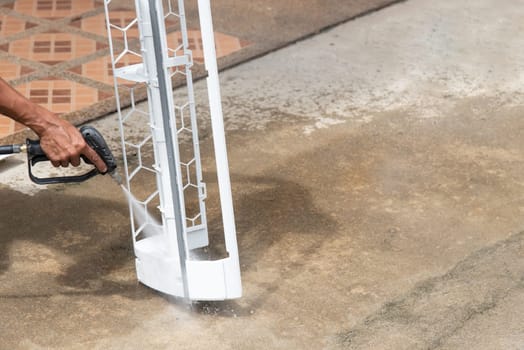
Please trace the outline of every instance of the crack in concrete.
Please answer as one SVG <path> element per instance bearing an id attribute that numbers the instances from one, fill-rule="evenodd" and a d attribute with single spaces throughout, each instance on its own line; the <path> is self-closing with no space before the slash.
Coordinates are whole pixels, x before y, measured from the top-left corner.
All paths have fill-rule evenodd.
<path id="1" fill-rule="evenodd" d="M 494 244 L 474 252 L 451 269 L 446 274 L 423 281 L 408 293 L 393 301 L 386 303 L 376 312 L 365 319 L 361 324 L 346 332 L 338 333 L 337 345 L 350 349 L 384 348 L 401 349 L 438 349 L 451 337 L 457 333 L 473 320 L 494 309 L 505 299 L 517 291 L 524 289 L 524 257 L 521 252 L 524 245 L 524 232 L 520 232 Z"/>
<path id="2" fill-rule="evenodd" d="M 495 294 L 490 296 L 491 300 L 489 300 L 469 310 L 462 322 L 449 332 L 434 340 L 431 345 L 426 349 L 431 350 L 438 349 L 442 347 L 446 341 L 456 334 L 461 330 L 464 329 L 469 322 L 474 320 L 477 317 L 481 316 L 494 309 L 503 301 L 510 295 L 514 293 L 515 291 L 523 289 L 524 286 L 521 283 L 499 295 Z"/>

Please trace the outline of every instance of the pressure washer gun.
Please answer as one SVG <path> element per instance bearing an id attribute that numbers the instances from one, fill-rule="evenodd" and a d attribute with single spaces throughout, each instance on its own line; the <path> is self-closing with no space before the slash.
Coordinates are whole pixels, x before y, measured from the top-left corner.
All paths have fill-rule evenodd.
<path id="1" fill-rule="evenodd" d="M 87 144 L 99 155 L 107 166 L 107 172 L 101 173 L 96 167 L 83 174 L 71 176 L 65 176 L 42 178 L 35 176 L 32 169 L 37 163 L 50 161 L 43 151 L 40 145 L 40 140 L 35 140 L 27 139 L 25 144 L 17 144 L 0 146 L 0 154 L 11 154 L 23 152 L 27 152 L 28 158 L 28 170 L 30 179 L 37 184 L 51 184 L 66 183 L 83 182 L 99 174 L 110 174 L 112 178 L 120 184 L 122 183 L 121 177 L 116 170 L 117 166 L 116 161 L 106 142 L 100 133 L 93 126 L 82 126 L 79 130 Z M 86 156 L 80 155 L 84 162 L 88 164 L 93 164 Z"/>

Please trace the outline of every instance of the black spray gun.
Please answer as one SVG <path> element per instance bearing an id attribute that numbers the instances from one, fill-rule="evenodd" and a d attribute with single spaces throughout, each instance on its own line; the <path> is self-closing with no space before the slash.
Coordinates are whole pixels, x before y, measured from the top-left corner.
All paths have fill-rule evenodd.
<path id="1" fill-rule="evenodd" d="M 42 178 L 35 176 L 32 169 L 37 163 L 49 160 L 41 148 L 39 140 L 33 140 L 27 139 L 25 144 L 17 144 L 0 146 L 0 154 L 10 154 L 23 152 L 27 152 L 28 158 L 28 170 L 30 179 L 37 184 L 51 184 L 64 183 L 83 182 L 99 174 L 108 174 L 121 185 L 122 181 L 116 170 L 117 167 L 115 159 L 107 144 L 101 134 L 93 126 L 82 126 L 79 130 L 86 142 L 101 158 L 107 166 L 107 171 L 104 173 L 100 173 L 96 167 L 85 173 L 80 175 Z M 93 164 L 88 158 L 82 155 L 81 158 L 88 164 Z"/>

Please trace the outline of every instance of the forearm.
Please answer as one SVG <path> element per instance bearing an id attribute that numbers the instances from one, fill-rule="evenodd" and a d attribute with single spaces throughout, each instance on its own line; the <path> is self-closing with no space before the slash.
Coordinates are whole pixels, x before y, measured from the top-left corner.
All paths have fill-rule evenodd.
<path id="1" fill-rule="evenodd" d="M 0 113 L 5 115 L 30 128 L 39 135 L 41 135 L 48 129 L 54 126 L 56 126 L 58 117 L 54 114 L 46 109 L 32 102 L 21 94 L 0 78 Z"/>
<path id="2" fill-rule="evenodd" d="M 0 113 L 5 115 L 32 129 L 40 137 L 40 145 L 54 166 L 62 166 L 67 167 L 69 163 L 77 167 L 80 163 L 80 156 L 85 155 L 102 172 L 107 171 L 107 166 L 97 153 L 89 147 L 78 130 L 70 123 L 62 119 L 47 109 L 32 102 L 14 89 L 0 77 Z"/>

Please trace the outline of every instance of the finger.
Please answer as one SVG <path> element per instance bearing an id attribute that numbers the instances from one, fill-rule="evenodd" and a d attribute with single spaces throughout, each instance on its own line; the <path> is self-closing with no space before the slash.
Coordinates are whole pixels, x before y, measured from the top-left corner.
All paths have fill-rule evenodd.
<path id="1" fill-rule="evenodd" d="M 70 159 L 70 163 L 75 167 L 79 166 L 80 164 L 80 156 L 78 155 L 74 155 L 76 156 L 71 156 Z"/>
<path id="2" fill-rule="evenodd" d="M 69 161 L 63 160 L 61 162 L 60 160 L 60 165 L 65 168 L 69 166 Z"/>
<path id="3" fill-rule="evenodd" d="M 59 167 L 61 165 L 60 161 L 55 161 L 51 160 L 52 165 L 55 167 Z"/>
<path id="4" fill-rule="evenodd" d="M 84 154 L 96 167 L 100 172 L 104 173 L 107 171 L 107 167 L 105 163 L 97 153 L 93 149 L 88 146 L 87 146 L 82 154 Z"/>

